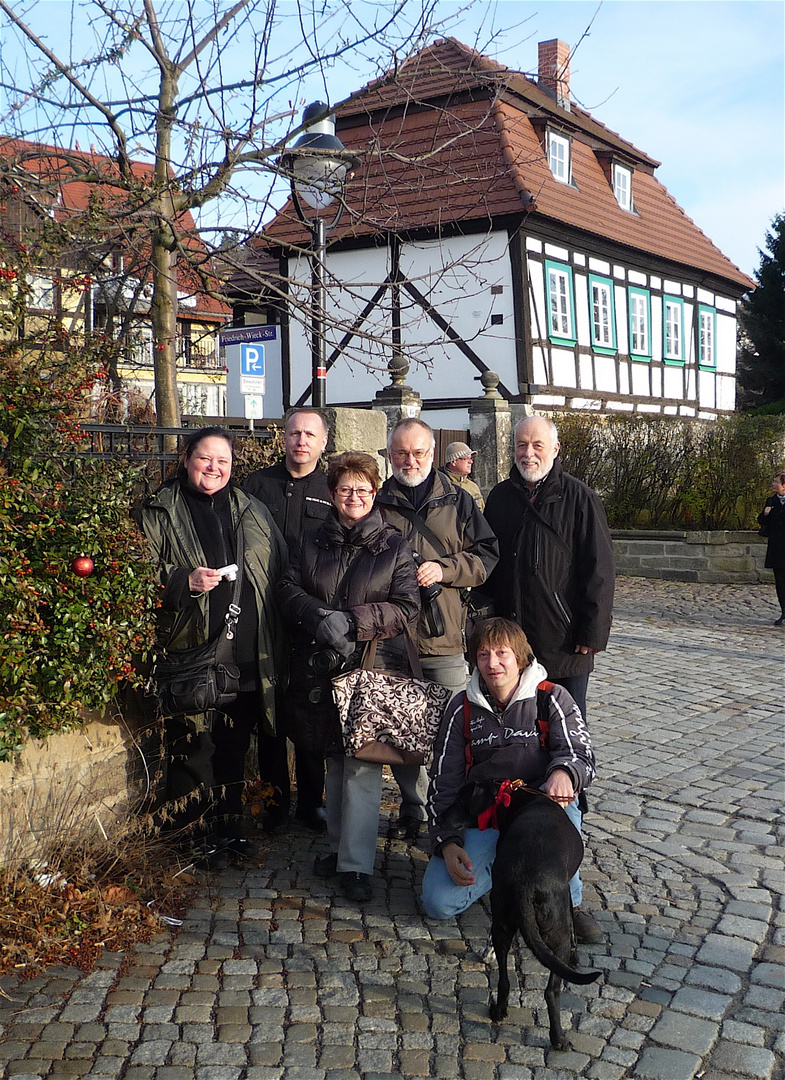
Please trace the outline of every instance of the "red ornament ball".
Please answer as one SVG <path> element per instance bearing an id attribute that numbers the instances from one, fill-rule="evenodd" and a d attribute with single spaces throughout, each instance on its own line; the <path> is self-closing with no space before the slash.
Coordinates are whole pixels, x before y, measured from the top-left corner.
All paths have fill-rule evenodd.
<path id="1" fill-rule="evenodd" d="M 82 555 L 75 558 L 71 565 L 72 570 L 78 577 L 87 577 L 91 575 L 94 569 L 94 561 L 88 556 Z"/>

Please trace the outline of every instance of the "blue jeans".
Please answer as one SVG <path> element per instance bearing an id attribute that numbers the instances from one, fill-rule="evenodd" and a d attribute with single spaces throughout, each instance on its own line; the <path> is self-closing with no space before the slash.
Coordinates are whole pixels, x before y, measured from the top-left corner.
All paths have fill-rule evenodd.
<path id="1" fill-rule="evenodd" d="M 472 904 L 490 891 L 492 884 L 491 873 L 499 835 L 498 831 L 490 828 L 483 831 L 476 828 L 469 828 L 465 830 L 464 847 L 472 864 L 476 883 L 469 886 L 457 886 L 449 876 L 443 857 L 435 856 L 430 859 L 422 883 L 422 900 L 427 916 L 436 919 L 448 919 L 466 911 Z M 579 907 L 582 899 L 582 883 L 578 871 L 569 882 L 573 907 Z M 580 833 L 582 817 L 576 799 L 563 809 Z"/>

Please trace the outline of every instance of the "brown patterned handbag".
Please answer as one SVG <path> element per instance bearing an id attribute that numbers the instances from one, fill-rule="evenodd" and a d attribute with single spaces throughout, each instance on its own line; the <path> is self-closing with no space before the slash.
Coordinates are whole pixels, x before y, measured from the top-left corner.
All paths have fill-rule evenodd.
<path id="1" fill-rule="evenodd" d="M 407 630 L 404 634 L 412 676 L 372 668 L 376 653 L 376 641 L 370 642 L 366 648 L 361 667 L 333 679 L 333 696 L 339 713 L 345 754 L 362 760 L 386 764 L 424 765 L 430 756 L 447 702 L 453 693 L 439 684 L 424 679 L 420 663 Z"/>

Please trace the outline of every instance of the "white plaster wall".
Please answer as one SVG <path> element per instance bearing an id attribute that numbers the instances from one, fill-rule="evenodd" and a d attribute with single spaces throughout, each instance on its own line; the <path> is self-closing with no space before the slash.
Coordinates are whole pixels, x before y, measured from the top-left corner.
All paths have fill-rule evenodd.
<path id="1" fill-rule="evenodd" d="M 591 355 L 585 354 L 579 355 L 579 384 L 581 388 L 585 390 L 591 390 L 595 389 L 593 368 Z"/>
<path id="2" fill-rule="evenodd" d="M 584 274 L 574 273 L 575 313 L 576 320 L 577 340 L 580 345 L 591 346 L 589 299 L 588 292 L 588 277 Z"/>
<path id="3" fill-rule="evenodd" d="M 704 371 L 699 371 L 697 376 L 698 382 L 698 399 L 699 407 L 705 409 L 713 409 L 716 405 L 716 399 L 715 386 L 716 378 L 714 372 Z"/>
<path id="4" fill-rule="evenodd" d="M 663 369 L 656 366 L 651 366 L 651 392 L 654 397 L 663 397 Z"/>
<path id="5" fill-rule="evenodd" d="M 438 242 L 404 244 L 401 254 L 401 271 L 433 304 L 440 314 L 488 367 L 497 372 L 512 394 L 518 391 L 518 377 L 516 364 L 514 302 L 507 233 L 496 233 L 462 237 Z M 402 316 L 402 343 L 414 355 L 429 360 L 432 366 L 413 367 L 407 382 L 425 397 L 477 397 L 482 391 L 476 379 L 480 373 L 471 360 L 446 338 L 443 331 L 418 307 L 406 310 L 409 317 Z M 491 326 L 491 315 L 502 316 L 502 325 Z M 493 286 L 501 286 L 503 292 L 492 294 Z M 401 303 L 409 303 L 404 292 Z"/>
<path id="6" fill-rule="evenodd" d="M 735 375 L 737 358 L 736 349 L 737 344 L 736 337 L 736 318 L 723 314 L 718 311 L 716 317 L 716 369 L 718 373 L 727 373 Z"/>
<path id="7" fill-rule="evenodd" d="M 632 362 L 630 366 L 632 377 L 632 394 L 635 396 L 649 396 L 650 392 L 650 365 Z"/>
<path id="8" fill-rule="evenodd" d="M 684 387 L 684 369 L 681 367 L 666 367 L 663 371 L 663 396 L 682 400 L 685 398 Z"/>
<path id="9" fill-rule="evenodd" d="M 596 385 L 596 390 L 603 390 L 609 392 L 617 392 L 617 362 L 615 358 L 611 356 L 597 354 L 594 358 L 594 365 Z"/>
<path id="10" fill-rule="evenodd" d="M 652 359 L 661 359 L 663 347 L 663 327 L 662 322 L 663 318 L 662 297 L 653 295 L 650 298 L 651 326 L 651 351 Z"/>
<path id="11" fill-rule="evenodd" d="M 529 261 L 528 268 L 532 298 L 529 308 L 529 314 L 532 338 L 546 339 L 548 335 L 548 317 L 544 278 L 544 265 L 539 261 L 534 262 Z"/>
<path id="12" fill-rule="evenodd" d="M 553 385 L 563 387 L 576 387 L 576 380 L 575 359 L 572 351 L 551 347 L 551 361 L 553 373 Z"/>
<path id="13" fill-rule="evenodd" d="M 327 372 L 327 400 L 352 402 L 369 399 L 389 381 L 387 366 L 391 353 L 389 349 L 390 333 L 389 310 L 389 293 L 372 312 L 346 351 Z M 328 275 L 325 306 L 327 314 L 327 357 L 389 273 L 389 250 L 384 248 L 327 254 Z M 300 302 L 304 316 L 290 321 L 291 396 L 294 402 L 311 384 L 311 355 L 309 338 L 310 268 L 308 258 L 290 259 L 291 293 Z"/>
<path id="14" fill-rule="evenodd" d="M 734 376 L 716 375 L 716 404 L 718 408 L 725 410 L 731 411 L 735 409 L 736 397 L 736 381 Z"/>
<path id="15" fill-rule="evenodd" d="M 627 299 L 627 290 L 623 287 L 616 286 L 614 289 L 615 305 L 616 337 L 616 342 L 617 352 L 622 353 L 627 353 L 629 349 L 628 318 Z"/>
<path id="16" fill-rule="evenodd" d="M 533 367 L 534 383 L 538 385 L 543 385 L 549 382 L 546 359 L 546 351 L 540 347 L 535 347 L 533 350 Z"/>

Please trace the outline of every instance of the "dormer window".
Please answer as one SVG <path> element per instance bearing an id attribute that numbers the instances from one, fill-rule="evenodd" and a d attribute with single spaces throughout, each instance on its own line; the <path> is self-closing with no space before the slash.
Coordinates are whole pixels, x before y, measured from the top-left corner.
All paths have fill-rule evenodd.
<path id="1" fill-rule="evenodd" d="M 547 153 L 549 167 L 555 179 L 562 183 L 571 184 L 570 139 L 566 136 L 549 129 L 547 133 Z"/>
<path id="2" fill-rule="evenodd" d="M 619 205 L 624 211 L 632 211 L 632 196 L 631 192 L 632 176 L 632 170 L 626 166 L 614 163 L 612 168 L 613 180 L 613 188 L 615 197 Z"/>

